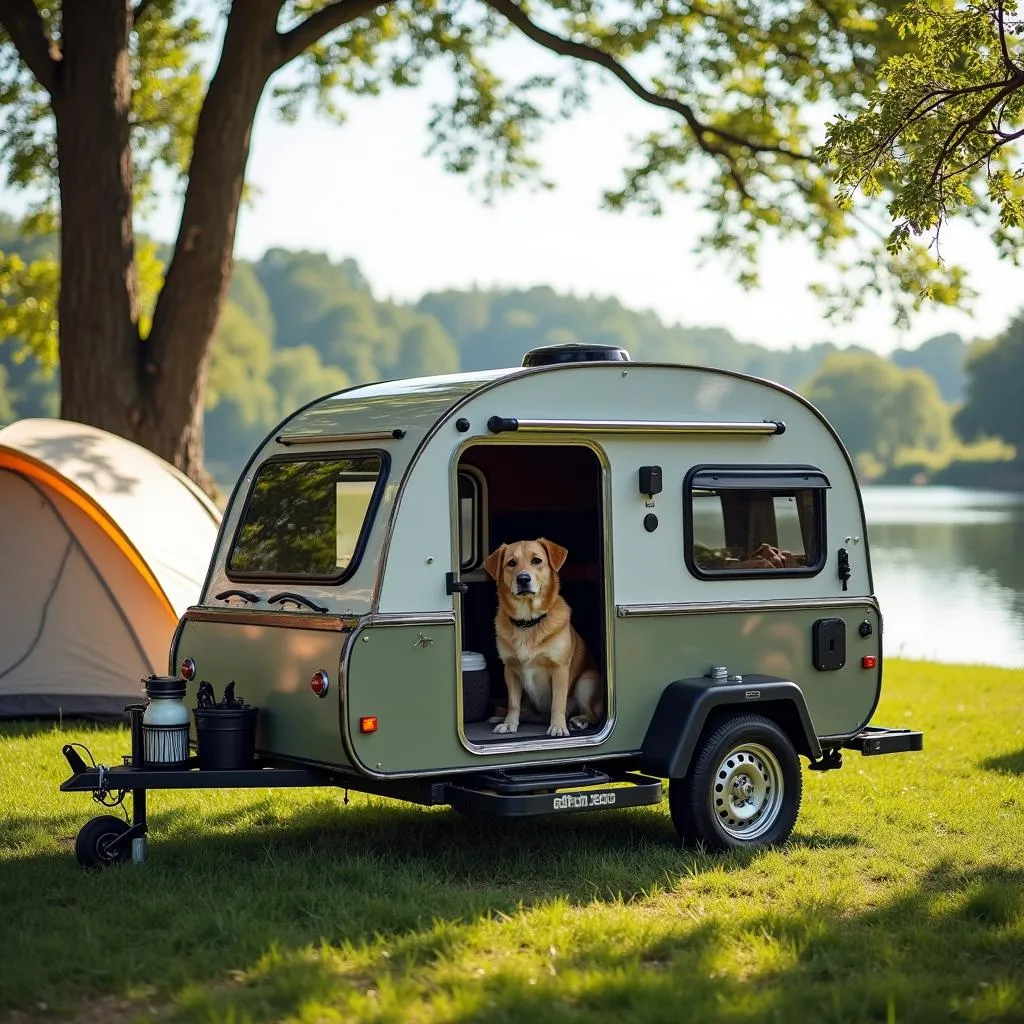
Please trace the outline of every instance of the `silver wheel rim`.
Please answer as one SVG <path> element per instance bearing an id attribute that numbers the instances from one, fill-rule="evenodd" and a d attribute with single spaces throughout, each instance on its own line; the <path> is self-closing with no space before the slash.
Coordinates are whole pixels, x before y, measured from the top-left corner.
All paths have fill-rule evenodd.
<path id="1" fill-rule="evenodd" d="M 712 776 L 709 797 L 710 809 L 723 831 L 731 837 L 740 840 L 750 840 L 760 837 L 774 825 L 782 808 L 784 793 L 782 769 L 776 756 L 765 746 L 755 743 L 742 743 L 730 750 L 721 760 Z"/>

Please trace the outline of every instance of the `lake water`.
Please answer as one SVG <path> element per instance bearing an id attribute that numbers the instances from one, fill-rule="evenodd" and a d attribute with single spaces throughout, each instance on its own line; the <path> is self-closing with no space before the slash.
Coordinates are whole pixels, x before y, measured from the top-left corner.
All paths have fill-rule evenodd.
<path id="1" fill-rule="evenodd" d="M 1024 494 L 932 487 L 867 487 L 863 490 L 875 588 L 884 618 L 884 654 L 888 656 L 1024 667 Z"/>

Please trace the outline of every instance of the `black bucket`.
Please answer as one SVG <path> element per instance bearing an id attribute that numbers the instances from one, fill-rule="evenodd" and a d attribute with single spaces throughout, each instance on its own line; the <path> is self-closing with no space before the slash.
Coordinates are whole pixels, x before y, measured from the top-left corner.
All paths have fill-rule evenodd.
<path id="1" fill-rule="evenodd" d="M 252 768 L 254 758 L 256 727 L 259 709 L 255 707 L 238 707 L 194 708 L 193 713 L 195 718 L 198 757 L 201 770 L 236 770 Z"/>

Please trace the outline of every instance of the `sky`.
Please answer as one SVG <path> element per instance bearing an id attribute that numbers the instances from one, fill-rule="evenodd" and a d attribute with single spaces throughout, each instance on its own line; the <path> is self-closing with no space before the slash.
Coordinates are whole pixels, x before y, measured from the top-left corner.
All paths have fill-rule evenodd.
<path id="1" fill-rule="evenodd" d="M 281 124 L 269 102 L 262 103 L 254 133 L 247 178 L 259 194 L 239 215 L 236 255 L 253 260 L 273 246 L 324 251 L 333 259 L 355 258 L 380 298 L 414 301 L 429 289 L 548 286 L 579 295 L 615 296 L 629 307 L 653 310 L 667 322 L 728 328 L 737 338 L 774 347 L 803 346 L 824 340 L 865 345 L 882 353 L 915 346 L 933 335 L 954 330 L 969 338 L 998 334 L 1024 303 L 1024 272 L 998 260 L 988 239 L 975 229 L 953 223 L 943 234 L 943 255 L 968 267 L 979 295 L 972 314 L 934 307 L 918 313 L 908 332 L 898 332 L 884 303 L 870 305 L 849 322 L 828 322 L 807 287 L 823 273 L 811 249 L 798 240 L 763 245 L 760 288 L 745 292 L 735 282 L 725 261 L 713 256 L 702 262 L 693 251 L 702 214 L 689 200 L 673 200 L 659 219 L 635 212 L 613 213 L 600 210 L 602 190 L 620 184 L 622 168 L 634 159 L 630 141 L 663 122 L 665 115 L 646 107 L 613 81 L 597 89 L 590 109 L 550 128 L 537 152 L 556 189 L 550 193 L 523 189 L 500 196 L 488 207 L 465 179 L 445 173 L 439 157 L 426 157 L 430 98 L 443 94 L 447 79 L 438 73 L 422 88 L 345 101 L 349 120 L 341 126 L 309 111 L 294 125 Z M 180 199 L 167 187 L 155 211 L 139 227 L 161 239 L 174 239 L 180 214 Z"/>

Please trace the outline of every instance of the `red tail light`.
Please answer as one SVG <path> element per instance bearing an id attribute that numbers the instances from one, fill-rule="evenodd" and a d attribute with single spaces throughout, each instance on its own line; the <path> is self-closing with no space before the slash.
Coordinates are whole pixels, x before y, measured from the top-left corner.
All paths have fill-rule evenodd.
<path id="1" fill-rule="evenodd" d="M 867 669 L 874 669 L 877 665 L 877 657 L 872 655 L 862 656 L 862 668 Z"/>
<path id="2" fill-rule="evenodd" d="M 194 660 L 191 658 L 187 658 L 181 663 L 180 672 L 181 677 L 187 681 L 190 681 L 194 679 L 196 674 L 196 666 Z"/>
<path id="3" fill-rule="evenodd" d="M 328 691 L 330 683 L 328 675 L 325 670 L 320 670 L 314 673 L 310 681 L 310 687 L 313 693 L 319 697 L 324 697 Z"/>

